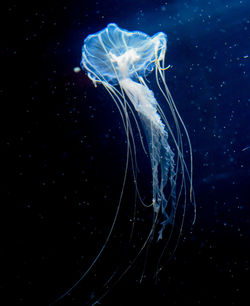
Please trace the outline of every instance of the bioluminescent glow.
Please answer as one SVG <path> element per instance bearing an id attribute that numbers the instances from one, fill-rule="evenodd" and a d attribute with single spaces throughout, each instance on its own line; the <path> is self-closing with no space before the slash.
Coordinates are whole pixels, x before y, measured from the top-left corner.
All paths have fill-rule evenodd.
<path id="1" fill-rule="evenodd" d="M 178 224 L 178 240 L 181 233 L 187 204 L 193 204 L 195 213 L 195 203 L 192 183 L 193 169 L 192 150 L 189 136 L 166 83 L 165 75 L 169 67 L 165 67 L 165 55 L 167 47 L 167 37 L 165 33 L 159 32 L 151 37 L 144 33 L 136 31 L 132 32 L 119 28 L 116 24 L 111 23 L 104 29 L 94 34 L 89 35 L 83 42 L 81 66 L 96 86 L 100 84 L 104 86 L 111 98 L 118 108 L 127 138 L 127 155 L 125 173 L 119 202 L 117 206 L 115 216 L 109 232 L 103 245 L 89 267 L 82 276 L 61 298 L 67 294 L 87 275 L 103 252 L 113 232 L 122 201 L 129 162 L 131 162 L 137 194 L 141 204 L 152 210 L 152 224 L 149 231 L 136 256 L 129 264 L 127 269 L 118 277 L 117 281 L 128 271 L 145 248 L 155 240 L 166 241 L 159 256 L 156 274 L 159 272 L 162 258 L 172 234 L 171 230 L 166 232 L 167 227 L 174 228 L 178 204 L 181 204 L 181 220 Z M 136 149 L 138 145 L 142 145 L 144 151 L 150 159 L 152 175 L 152 199 L 150 203 L 144 203 L 137 184 L 137 170 Z M 157 101 L 153 92 L 148 86 L 147 75 L 153 71 L 161 98 L 168 106 L 173 124 L 169 124 L 168 119 Z M 133 125 L 140 134 L 141 143 L 137 144 L 134 135 L 135 131 Z M 188 150 L 188 162 L 184 155 L 184 147 L 186 143 Z M 105 292 L 98 300 L 106 296 Z M 174 252 L 179 241 L 176 241 Z"/>

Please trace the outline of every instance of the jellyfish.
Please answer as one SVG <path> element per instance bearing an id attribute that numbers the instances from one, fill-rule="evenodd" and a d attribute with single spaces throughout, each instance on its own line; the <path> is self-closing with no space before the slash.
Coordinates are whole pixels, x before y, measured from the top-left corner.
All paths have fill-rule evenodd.
<path id="1" fill-rule="evenodd" d="M 193 163 L 191 142 L 185 125 L 179 113 L 166 83 L 165 75 L 170 66 L 165 67 L 165 55 L 167 48 L 167 34 L 159 32 L 152 36 L 138 31 L 129 31 L 119 28 L 115 23 L 110 23 L 102 30 L 94 34 L 88 35 L 83 44 L 81 66 L 95 86 L 101 84 L 107 91 L 119 110 L 127 139 L 126 143 L 127 155 L 125 171 L 120 198 L 113 222 L 103 245 L 89 267 L 82 276 L 62 297 L 68 293 L 88 274 L 103 252 L 113 232 L 121 204 L 128 168 L 129 160 L 132 165 L 136 190 L 141 203 L 152 211 L 152 223 L 148 234 L 137 255 L 130 263 L 128 267 L 121 275 L 124 275 L 142 252 L 153 240 L 160 241 L 165 239 L 166 243 L 159 257 L 157 272 L 159 270 L 160 262 L 168 244 L 170 237 L 163 238 L 167 227 L 174 227 L 178 204 L 182 201 L 182 215 L 179 227 L 179 237 L 182 230 L 187 202 L 193 204 L 195 217 L 195 203 L 193 185 Z M 135 140 L 135 127 L 140 137 L 140 142 L 143 149 L 150 160 L 152 185 L 152 197 L 150 203 L 144 203 L 137 182 L 137 169 L 136 150 L 138 145 Z M 170 124 L 154 93 L 148 86 L 147 76 L 154 71 L 155 73 L 155 80 L 163 100 L 169 108 L 173 124 Z M 184 148 L 186 143 L 189 152 L 187 161 Z M 171 139 L 172 148 L 170 144 L 169 139 Z"/>

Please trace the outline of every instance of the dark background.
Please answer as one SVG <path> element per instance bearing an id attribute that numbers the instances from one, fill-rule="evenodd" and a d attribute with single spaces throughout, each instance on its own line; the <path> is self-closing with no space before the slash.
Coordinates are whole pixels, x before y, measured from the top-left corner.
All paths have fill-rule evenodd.
<path id="1" fill-rule="evenodd" d="M 92 261 L 104 242 L 113 219 L 120 193 L 125 162 L 126 140 L 119 114 L 113 102 L 101 86 L 95 88 L 83 71 L 76 73 L 72 70 L 80 64 L 83 39 L 88 35 L 100 30 L 113 21 L 126 30 L 139 30 L 152 35 L 161 30 L 168 34 L 167 64 L 174 66 L 167 73 L 167 83 L 189 131 L 194 151 L 194 182 L 197 205 L 197 221 L 191 228 L 192 208 L 188 210 L 184 232 L 174 258 L 170 260 L 161 274 L 158 285 L 151 279 L 160 246 L 152 244 L 144 281 L 139 283 L 144 260 L 143 256 L 138 259 L 135 265 L 102 301 L 104 305 L 243 305 L 244 298 L 249 299 L 250 224 L 249 191 L 249 167 L 250 149 L 243 149 L 250 146 L 250 71 L 250 5 L 248 0 L 172 1 L 143 0 L 131 1 L 78 1 L 30 1 L 8 1 L 1 9 L 1 82 L 0 86 L 1 116 L 1 215 L 1 305 L 49 305 L 76 282 Z M 151 211 L 139 208 L 134 241 L 129 245 L 130 219 L 133 214 L 133 201 L 134 187 L 129 173 L 120 215 L 111 240 L 103 255 L 88 277 L 56 305 L 90 305 L 103 291 L 102 286 L 117 267 L 122 270 L 133 256 L 133 247 L 138 250 L 150 229 Z M 140 185 L 145 192 L 145 200 L 150 201 L 150 171 L 142 166 Z M 139 149 L 139 159 L 146 158 Z"/>

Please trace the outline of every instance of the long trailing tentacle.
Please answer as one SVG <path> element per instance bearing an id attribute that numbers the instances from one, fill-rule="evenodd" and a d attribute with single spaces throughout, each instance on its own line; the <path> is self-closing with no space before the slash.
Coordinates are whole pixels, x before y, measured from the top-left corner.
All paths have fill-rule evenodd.
<path id="1" fill-rule="evenodd" d="M 184 123 L 179 113 L 171 95 L 168 89 L 165 79 L 165 72 L 170 66 L 164 69 L 164 57 L 163 60 L 163 67 L 161 67 L 159 62 L 156 59 L 156 67 L 155 71 L 157 84 L 160 90 L 168 104 L 175 123 L 177 135 L 177 140 L 175 137 L 160 106 L 159 105 L 158 110 L 162 117 L 164 122 L 168 127 L 171 136 L 175 144 L 177 151 L 177 168 L 180 161 L 182 171 L 181 176 L 181 186 L 179 192 L 177 203 L 178 204 L 182 193 L 182 189 L 184 190 L 184 194 L 183 211 L 182 215 L 181 222 L 178 232 L 179 232 L 173 249 L 168 259 L 168 262 L 174 255 L 180 239 L 183 227 L 186 209 L 187 202 L 186 201 L 186 185 L 185 173 L 187 176 L 189 181 L 190 189 L 190 202 L 193 203 L 194 209 L 194 218 L 193 223 L 195 222 L 196 214 L 196 207 L 192 181 L 193 173 L 193 163 L 191 141 Z M 190 154 L 190 173 L 187 167 L 184 157 L 183 147 L 182 136 L 179 124 L 179 120 L 183 128 L 188 141 L 189 148 Z M 155 278 L 157 278 L 158 274 L 161 269 L 160 265 L 162 258 L 165 253 L 171 239 L 174 229 L 173 225 L 167 241 L 159 257 L 156 271 Z M 160 84 L 158 74 L 160 75 L 160 78 L 164 85 L 164 91 Z M 178 176 L 178 168 L 177 170 L 176 181 Z"/>

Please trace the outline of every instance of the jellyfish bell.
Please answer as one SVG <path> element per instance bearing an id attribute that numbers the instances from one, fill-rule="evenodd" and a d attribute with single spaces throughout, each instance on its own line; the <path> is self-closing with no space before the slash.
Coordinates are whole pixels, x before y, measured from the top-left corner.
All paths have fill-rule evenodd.
<path id="1" fill-rule="evenodd" d="M 165 33 L 160 32 L 151 37 L 144 33 L 136 31 L 132 32 L 120 29 L 116 24 L 111 23 L 104 29 L 94 34 L 89 35 L 84 41 L 84 44 L 82 50 L 82 59 L 81 64 L 83 69 L 87 71 L 90 79 L 95 82 L 107 82 L 114 85 L 118 84 L 120 80 L 126 77 L 131 78 L 140 76 L 143 77 L 153 70 L 156 56 L 159 60 L 163 60 L 166 50 L 167 37 Z"/>
<path id="2" fill-rule="evenodd" d="M 163 247 L 159 255 L 156 270 L 156 276 L 163 266 L 163 256 L 166 252 L 173 235 L 173 230 L 177 226 L 177 238 L 171 253 L 173 254 L 177 246 L 182 231 L 187 204 L 192 203 L 194 210 L 194 223 L 196 212 L 194 193 L 192 185 L 193 169 L 192 149 L 190 139 L 186 128 L 168 88 L 164 75 L 169 67 L 165 67 L 165 55 L 167 47 L 167 35 L 161 31 L 151 37 L 143 32 L 136 31 L 130 32 L 120 28 L 112 22 L 105 29 L 90 35 L 83 41 L 81 66 L 95 85 L 102 84 L 118 108 L 127 137 L 127 155 L 124 176 L 120 196 L 113 221 L 104 243 L 94 259 L 78 281 L 67 291 L 59 299 L 68 294 L 91 270 L 103 252 L 113 232 L 122 201 L 129 163 L 131 161 L 137 197 L 142 205 L 152 210 L 152 223 L 144 241 L 135 257 L 131 260 L 127 268 L 115 280 L 114 273 L 111 277 L 114 286 L 136 261 L 145 248 L 155 241 L 164 240 Z M 136 127 L 144 152 L 149 156 L 151 167 L 151 189 L 152 197 L 150 202 L 145 203 L 137 184 L 137 144 L 134 135 Z M 172 117 L 173 127 L 169 122 L 153 92 L 148 86 L 146 76 L 153 71 L 155 72 L 155 79 L 163 100 L 166 104 Z M 178 206 L 181 206 L 181 215 L 179 225 L 175 226 L 176 215 Z M 189 149 L 188 159 L 184 153 L 185 144 Z M 99 302 L 110 290 L 106 290 L 100 297 Z M 172 230 L 166 231 L 167 226 Z"/>

